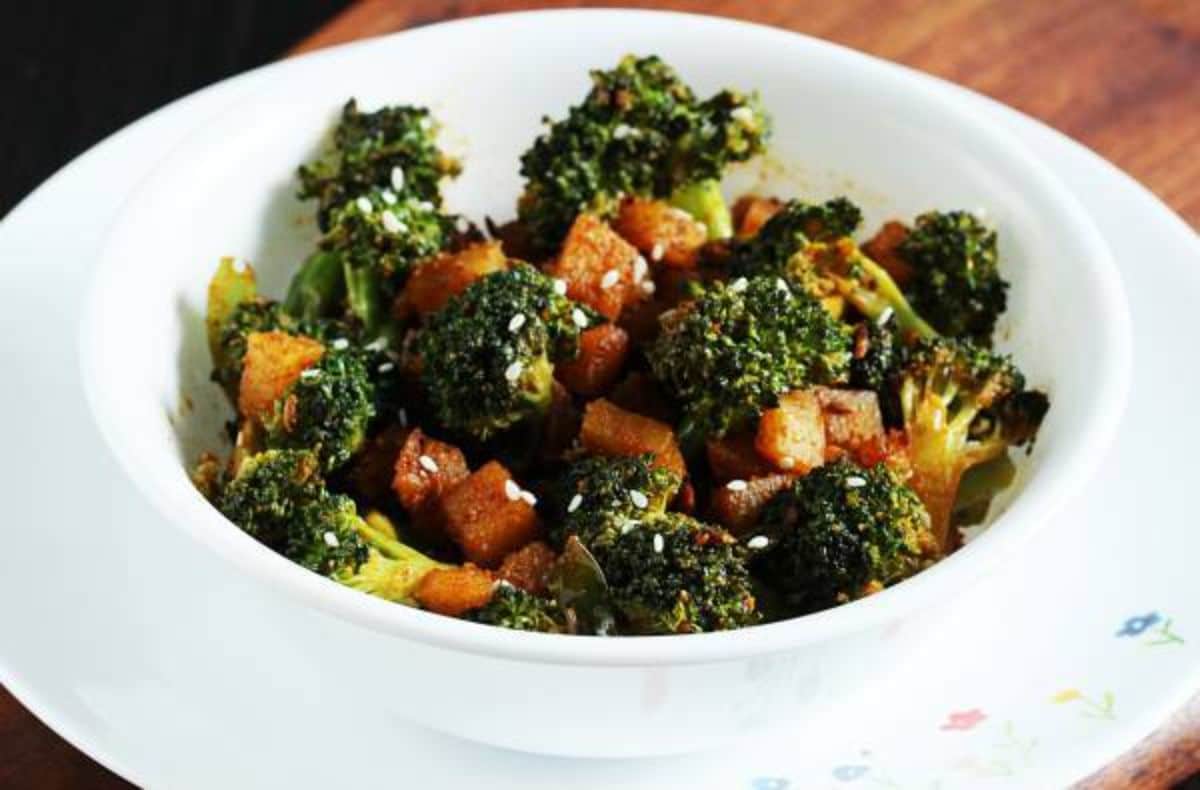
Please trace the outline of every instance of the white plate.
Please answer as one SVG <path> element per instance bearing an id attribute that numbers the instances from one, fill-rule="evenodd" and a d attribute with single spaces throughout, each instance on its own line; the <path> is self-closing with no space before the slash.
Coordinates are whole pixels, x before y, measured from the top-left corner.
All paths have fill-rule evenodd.
<path id="1" fill-rule="evenodd" d="M 944 85 L 948 100 L 967 102 L 1017 133 L 1074 189 L 1105 230 L 1126 278 L 1138 349 L 1130 413 L 1103 471 L 1057 527 L 1033 541 L 1023 559 L 965 595 L 923 655 L 942 672 L 899 678 L 870 707 L 852 707 L 785 737 L 739 746 L 735 754 L 639 761 L 576 761 L 531 757 L 459 742 L 379 715 L 366 700 L 330 699 L 314 667 L 282 635 L 299 626 L 336 639 L 343 624 L 273 598 L 155 517 L 109 460 L 83 403 L 74 343 L 81 285 L 123 196 L 191 129 L 264 86 L 269 75 L 258 71 L 177 104 L 121 132 L 56 175 L 0 224 L 0 291 L 9 297 L 0 316 L 0 353 L 7 386 L 0 390 L 0 418 L 8 451 L 0 457 L 8 513 L 0 528 L 0 680 L 51 726 L 109 767 L 144 785 L 180 787 L 341 786 L 350 772 L 406 786 L 635 787 L 739 787 L 760 790 L 881 784 L 898 787 L 1057 786 L 1083 775 L 1116 755 L 1157 724 L 1197 686 L 1200 589 L 1192 514 L 1170 492 L 1185 491 L 1200 428 L 1189 411 L 1198 376 L 1169 364 L 1191 356 L 1188 334 L 1178 332 L 1200 280 L 1200 247 L 1194 233 L 1143 189 L 1081 147 L 1016 113 Z M 379 683 L 450 683 L 446 678 L 406 678 L 401 668 Z"/>

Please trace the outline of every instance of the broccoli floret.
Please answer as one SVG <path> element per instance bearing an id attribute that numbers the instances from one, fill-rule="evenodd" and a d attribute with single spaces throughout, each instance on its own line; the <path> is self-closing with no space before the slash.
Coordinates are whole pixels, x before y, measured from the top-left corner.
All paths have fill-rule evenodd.
<path id="1" fill-rule="evenodd" d="M 571 535 L 576 535 L 585 546 L 591 546 L 606 532 L 617 530 L 629 522 L 644 519 L 663 512 L 681 484 L 680 479 L 670 471 L 652 466 L 653 455 L 634 457 L 588 457 L 573 462 L 553 485 L 548 496 L 544 498 L 550 540 L 561 549 Z"/>
<path id="2" fill-rule="evenodd" d="M 763 409 L 775 406 L 778 394 L 805 386 L 845 382 L 851 357 L 851 336 L 849 328 L 835 320 L 816 300 L 777 277 L 758 277 L 748 280 L 741 278 L 728 285 L 716 283 L 695 299 L 661 316 L 661 332 L 647 352 L 653 375 L 682 403 L 683 418 L 678 435 L 687 448 L 708 436 L 719 436 L 757 417 Z"/>
<path id="3" fill-rule="evenodd" d="M 243 364 L 247 346 L 247 338 L 251 333 L 272 331 L 281 328 L 284 318 L 278 302 L 258 298 L 239 304 L 222 325 L 219 331 L 211 379 L 223 387 L 230 399 L 236 402 L 243 370 Z"/>
<path id="4" fill-rule="evenodd" d="M 436 415 L 445 427 L 484 440 L 546 410 L 550 402 L 554 363 L 577 355 L 580 330 L 596 320 L 593 315 L 556 292 L 552 280 L 529 265 L 521 264 L 481 278 L 432 316 L 416 344 L 422 360 L 421 379 Z"/>
<path id="5" fill-rule="evenodd" d="M 745 551 L 729 533 L 678 513 L 663 513 L 609 535 L 607 540 L 598 541 L 592 549 L 604 573 L 611 600 L 626 631 L 641 634 L 669 634 L 725 630 L 756 624 L 760 619 L 745 561 Z"/>
<path id="6" fill-rule="evenodd" d="M 1018 446 L 1032 441 L 1048 408 L 1048 400 L 1042 392 L 1026 390 L 1023 376 L 1010 359 L 965 340 L 934 339 L 922 341 L 910 351 L 899 385 L 899 400 L 909 444 L 909 455 L 913 471 L 912 485 L 930 512 L 935 537 L 945 549 L 952 509 L 963 473 L 969 468 L 1005 453 L 1009 446 Z"/>
<path id="7" fill-rule="evenodd" d="M 787 276 L 790 272 L 790 259 L 811 242 L 826 242 L 852 235 L 861 223 L 862 217 L 861 210 L 845 197 L 838 197 L 819 205 L 798 200 L 789 200 L 763 226 L 754 236 L 734 243 L 728 263 L 731 276 Z"/>
<path id="8" fill-rule="evenodd" d="M 274 412 L 265 422 L 268 447 L 274 449 L 308 449 L 316 453 L 325 473 L 341 467 L 360 449 L 365 439 L 367 426 L 375 414 L 375 388 L 365 364 L 362 352 L 348 347 L 348 340 L 332 342 L 318 362 L 304 371 L 275 404 Z"/>
<path id="9" fill-rule="evenodd" d="M 794 482 L 768 504 L 761 517 L 759 530 L 770 542 L 754 562 L 769 583 L 783 592 L 790 603 L 804 611 L 814 611 L 855 599 L 907 578 L 929 563 L 937 551 L 928 516 L 918 496 L 882 464 L 866 470 L 846 460 L 819 467 Z"/>
<path id="10" fill-rule="evenodd" d="M 375 335 L 386 316 L 387 306 L 401 288 L 413 266 L 435 255 L 449 243 L 455 231 L 456 217 L 439 212 L 431 201 L 414 197 L 396 197 L 386 189 L 373 189 L 332 209 L 329 229 L 320 242 L 323 252 L 336 256 L 342 268 L 342 287 L 345 293 L 346 311 L 362 323 L 368 336 Z M 311 258 L 310 266 L 332 267 L 328 259 Z M 303 270 L 296 276 L 304 280 L 319 279 L 317 273 Z"/>
<path id="11" fill-rule="evenodd" d="M 555 600 L 536 596 L 502 581 L 497 586 L 490 601 L 485 605 L 467 614 L 466 619 L 479 623 L 523 631 L 550 633 L 561 633 L 565 631 L 564 616 Z"/>
<path id="12" fill-rule="evenodd" d="M 966 337 L 983 344 L 989 344 L 997 320 L 1006 308 L 1008 284 L 999 274 L 996 232 L 967 211 L 948 212 L 928 212 L 917 217 L 913 228 L 898 248 L 898 254 L 913 267 L 914 277 L 905 289 L 915 309 L 922 314 L 938 332 L 953 337 Z"/>
<path id="13" fill-rule="evenodd" d="M 379 529 L 358 516 L 352 499 L 329 492 L 320 474 L 318 456 L 307 450 L 270 450 L 249 457 L 219 496 L 216 505 L 222 513 L 254 538 L 296 563 L 353 588 L 397 602 L 412 603 L 410 594 L 427 570 L 444 566 L 397 540 L 391 532 Z"/>
<path id="14" fill-rule="evenodd" d="M 542 254 L 552 254 L 578 213 L 590 210 L 604 215 L 613 211 L 620 197 L 631 194 L 667 198 L 693 184 L 719 178 L 727 163 L 746 160 L 763 150 L 769 123 L 756 97 L 725 90 L 701 102 L 672 69 L 659 58 L 626 56 L 612 71 L 592 71 L 592 88 L 582 103 L 570 109 L 566 118 L 552 123 L 521 158 L 521 172 L 527 182 L 518 206 L 519 215 Z M 715 225 L 709 202 L 705 221 Z M 682 205 L 695 206 L 694 196 L 683 199 Z"/>
<path id="15" fill-rule="evenodd" d="M 457 175 L 460 168 L 456 161 L 439 150 L 435 138 L 436 128 L 429 111 L 425 108 L 406 106 L 385 107 L 372 113 L 362 113 L 352 98 L 343 108 L 341 119 L 333 134 L 333 146 L 317 161 L 299 168 L 300 198 L 316 198 L 319 202 L 318 219 L 322 230 L 329 229 L 334 208 L 375 187 L 388 187 L 398 196 L 402 194 L 437 203 L 440 199 L 439 183 L 443 177 Z"/>

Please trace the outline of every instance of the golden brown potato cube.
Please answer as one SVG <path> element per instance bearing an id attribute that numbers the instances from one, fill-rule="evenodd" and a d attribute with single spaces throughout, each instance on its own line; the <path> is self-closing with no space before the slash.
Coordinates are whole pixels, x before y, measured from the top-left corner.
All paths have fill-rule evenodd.
<path id="1" fill-rule="evenodd" d="M 666 424 L 650 418 L 624 410 L 607 400 L 599 399 L 587 403 L 580 433 L 580 442 L 585 449 L 595 454 L 613 456 L 633 456 L 650 453 L 655 456 L 654 466 L 671 470 L 681 478 L 686 477 L 687 470 L 672 429 Z"/>
<path id="2" fill-rule="evenodd" d="M 897 284 L 903 286 L 911 279 L 914 273 L 913 269 L 899 254 L 898 249 L 908 236 L 909 228 L 899 221 L 889 221 L 883 225 L 877 233 L 869 241 L 862 245 L 862 249 L 865 254 L 884 268 Z"/>
<path id="3" fill-rule="evenodd" d="M 538 535 L 540 526 L 536 511 L 530 502 L 532 495 L 522 490 L 502 464 L 491 460 L 441 497 L 441 508 L 447 533 L 468 560 L 484 567 L 497 567 L 506 555 L 533 540 Z"/>
<path id="4" fill-rule="evenodd" d="M 623 200 L 614 226 L 616 231 L 648 258 L 651 262 L 674 268 L 691 268 L 696 265 L 698 252 L 707 240 L 707 230 L 688 213 L 663 201 L 634 197 Z"/>
<path id="5" fill-rule="evenodd" d="M 878 398 L 875 392 L 864 390 L 849 390 L 817 387 L 813 390 L 821 407 L 824 421 L 826 445 L 846 450 L 860 463 L 859 454 L 882 446 L 885 434 Z"/>
<path id="6" fill-rule="evenodd" d="M 752 195 L 746 195 L 739 198 L 735 203 L 731 211 L 737 236 L 743 238 L 755 235 L 768 220 L 783 207 L 783 202 L 776 198 L 771 198 Z"/>
<path id="7" fill-rule="evenodd" d="M 237 406 L 242 416 L 261 421 L 271 414 L 275 403 L 298 378 L 303 371 L 321 359 L 324 349 L 321 343 L 307 337 L 273 331 L 248 334 Z"/>
<path id="8" fill-rule="evenodd" d="M 755 442 L 755 435 L 750 433 L 739 433 L 725 436 L 719 439 L 710 439 L 706 445 L 706 453 L 714 479 L 720 482 L 737 479 L 746 480 L 771 474 L 776 471 L 775 467 L 759 454 Z"/>
<path id="9" fill-rule="evenodd" d="M 401 449 L 409 435 L 410 429 L 396 425 L 392 425 L 378 435 L 369 439 L 352 463 L 349 475 L 349 480 L 356 494 L 374 503 L 382 503 L 389 496 L 395 473 L 395 463 Z"/>
<path id="10" fill-rule="evenodd" d="M 543 541 L 534 541 L 505 557 L 497 573 L 499 578 L 515 586 L 533 594 L 542 594 L 546 589 L 549 576 L 558 555 Z"/>
<path id="11" fill-rule="evenodd" d="M 710 506 L 713 518 L 734 534 L 740 536 L 753 528 L 757 522 L 762 510 L 775 495 L 786 488 L 796 478 L 788 474 L 774 474 L 768 476 L 736 481 L 733 488 L 726 484 L 715 488 L 711 497 Z"/>
<path id="12" fill-rule="evenodd" d="M 623 329 L 613 324 L 602 324 L 581 332 L 578 354 L 575 359 L 559 364 L 554 370 L 561 382 L 571 391 L 580 395 L 593 397 L 603 393 L 612 387 L 621 371 L 630 348 L 629 334 Z"/>
<path id="13" fill-rule="evenodd" d="M 760 419 L 755 441 L 755 446 L 759 454 L 777 469 L 797 474 L 803 474 L 824 463 L 826 441 L 821 406 L 815 394 L 810 390 L 796 390 L 779 396 L 779 407 L 766 410 Z"/>
<path id="14" fill-rule="evenodd" d="M 436 530 L 440 514 L 438 505 L 445 494 L 468 477 L 469 469 L 463 453 L 456 447 L 429 437 L 419 429 L 414 429 L 408 435 L 395 459 L 393 470 L 392 487 L 402 505 L 419 527 Z"/>
<path id="15" fill-rule="evenodd" d="M 450 616 L 459 617 L 472 610 L 484 606 L 491 600 L 496 580 L 491 572 L 468 563 L 460 567 L 432 570 L 424 575 L 414 591 L 414 597 L 424 609 Z"/>
<path id="16" fill-rule="evenodd" d="M 671 423 L 673 419 L 672 409 L 668 401 L 652 378 L 643 372 L 631 371 L 616 385 L 608 397 L 610 401 L 625 410 L 646 416 L 665 423 Z"/>
<path id="17" fill-rule="evenodd" d="M 639 255 L 636 249 L 623 239 L 607 224 L 595 215 L 585 213 L 578 216 L 564 241 L 560 254 L 547 271 L 550 276 L 563 279 L 567 284 L 567 295 L 572 299 L 584 303 L 611 320 L 615 320 L 626 305 L 633 304 L 642 297 L 642 291 L 635 279 L 634 263 Z"/>
<path id="18" fill-rule="evenodd" d="M 474 282 L 489 274 L 505 270 L 509 263 L 498 242 L 475 242 L 457 252 L 441 254 L 416 266 L 410 274 L 398 303 L 398 311 L 401 317 L 412 315 L 424 316 L 439 310 L 454 296 L 464 291 Z"/>

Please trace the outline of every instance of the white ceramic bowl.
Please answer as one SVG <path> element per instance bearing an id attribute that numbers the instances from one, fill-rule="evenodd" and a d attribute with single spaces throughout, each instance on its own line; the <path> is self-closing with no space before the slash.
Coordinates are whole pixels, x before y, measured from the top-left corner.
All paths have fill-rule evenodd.
<path id="1" fill-rule="evenodd" d="M 789 723 L 897 672 L 940 606 L 1015 552 L 1083 482 L 1112 435 L 1124 402 L 1131 356 L 1128 318 L 1117 273 L 1097 231 L 1068 192 L 1012 138 L 959 108 L 920 76 L 845 49 L 767 28 L 704 17 L 624 11 L 575 11 L 494 16 L 426 28 L 274 64 L 270 90 L 247 97 L 236 79 L 209 89 L 230 94 L 227 109 L 186 138 L 129 199 L 97 271 L 81 329 L 83 375 L 99 425 L 123 467 L 166 517 L 273 590 L 360 627 L 346 643 L 345 666 L 330 666 L 325 676 L 404 716 L 460 736 L 518 749 L 572 755 L 659 754 L 701 748 L 762 727 Z M 627 52 L 660 54 L 703 94 L 727 85 L 760 91 L 776 122 L 770 163 L 743 169 L 731 178 L 731 193 L 755 183 L 769 191 L 818 198 L 845 192 L 866 207 L 867 226 L 929 208 L 985 208 L 998 226 L 1004 270 L 1014 283 L 1001 346 L 1016 355 L 1034 385 L 1048 389 L 1053 404 L 1033 454 L 1020 460 L 1019 484 L 996 509 L 991 529 L 945 562 L 879 595 L 815 615 L 736 632 L 687 636 L 602 639 L 527 634 L 489 628 L 383 602 L 311 574 L 259 545 L 210 507 L 188 482 L 186 466 L 216 441 L 228 409 L 208 375 L 202 316 L 207 279 L 222 254 L 249 258 L 275 293 L 315 239 L 310 207 L 294 200 L 294 168 L 311 154 L 343 101 L 353 94 L 369 107 L 385 102 L 427 103 L 445 124 L 445 143 L 465 157 L 466 172 L 448 193 L 451 208 L 476 216 L 510 217 L 518 190 L 517 159 L 546 113 L 559 114 L 586 91 L 588 68 L 609 66 Z M 371 683 L 390 673 L 427 682 Z M 296 633 L 298 655 L 309 636 Z"/>

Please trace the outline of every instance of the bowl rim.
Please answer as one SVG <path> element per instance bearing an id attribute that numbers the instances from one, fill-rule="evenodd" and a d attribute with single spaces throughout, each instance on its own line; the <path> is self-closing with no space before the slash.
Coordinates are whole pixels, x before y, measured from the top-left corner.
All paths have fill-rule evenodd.
<path id="1" fill-rule="evenodd" d="M 434 614 L 368 596 L 306 570 L 265 547 L 227 520 L 187 482 L 186 470 L 143 466 L 138 448 L 124 429 L 119 397 L 106 386 L 101 360 L 107 275 L 117 266 L 122 239 L 135 232 L 128 210 L 152 192 L 179 148 L 210 127 L 208 122 L 196 128 L 165 156 L 128 196 L 110 231 L 89 285 L 79 325 L 79 360 L 86 396 L 101 433 L 125 473 L 163 515 L 268 588 L 340 619 L 382 633 L 463 652 L 537 663 L 603 666 L 652 666 L 718 662 L 782 652 L 886 624 L 950 598 L 947 592 L 967 587 L 1038 532 L 1071 496 L 1081 489 L 1113 439 L 1128 396 L 1132 363 L 1131 321 L 1119 273 L 1108 247 L 1089 216 L 1068 189 L 1011 134 L 993 127 L 941 93 L 947 89 L 928 76 L 836 44 L 768 26 L 713 16 L 648 10 L 564 9 L 494 14 L 446 22 L 343 45 L 271 64 L 217 83 L 167 106 L 182 103 L 199 94 L 229 89 L 235 83 L 259 72 L 283 72 L 386 42 L 452 36 L 510 24 L 582 25 L 614 22 L 704 25 L 737 33 L 745 45 L 807 48 L 814 56 L 867 72 L 870 79 L 897 87 L 912 102 L 949 121 L 996 157 L 997 167 L 1009 167 L 1031 189 L 1039 191 L 1055 206 L 1086 253 L 1076 263 L 1095 282 L 1097 303 L 1109 319 L 1097 328 L 1099 354 L 1091 371 L 1095 386 L 1085 430 L 1053 456 L 1058 468 L 1045 468 L 979 538 L 943 561 L 877 595 L 805 616 L 735 631 L 670 636 L 576 637 L 510 631 Z"/>

